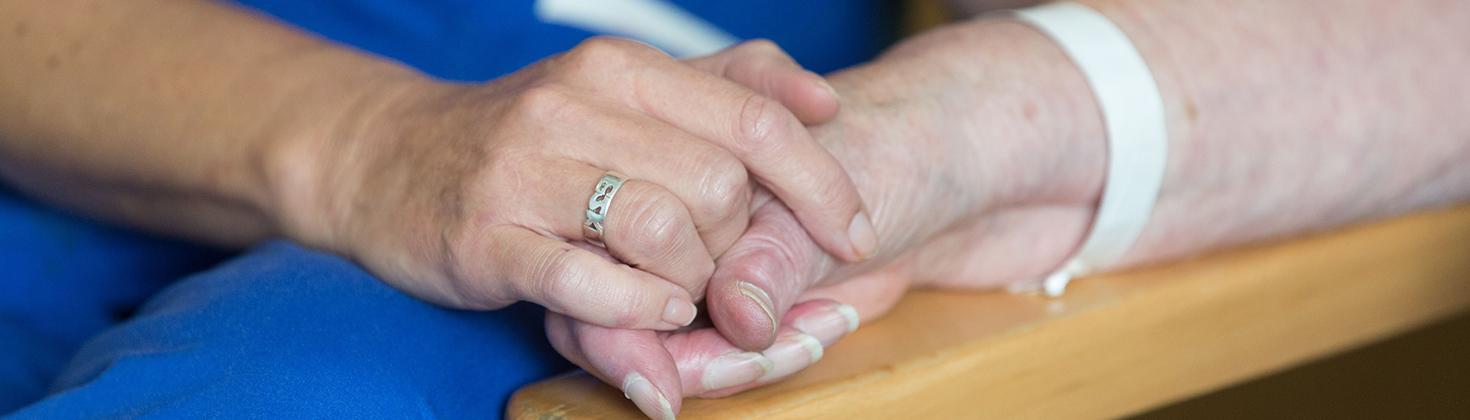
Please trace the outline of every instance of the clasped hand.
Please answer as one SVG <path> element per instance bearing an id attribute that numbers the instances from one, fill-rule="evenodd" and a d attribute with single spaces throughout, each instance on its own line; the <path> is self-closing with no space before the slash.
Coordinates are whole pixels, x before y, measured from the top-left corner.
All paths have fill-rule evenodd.
<path id="1" fill-rule="evenodd" d="M 679 396 L 736 391 L 735 386 L 779 378 L 816 361 L 822 348 L 856 327 L 857 315 L 851 308 L 831 301 L 816 301 L 792 308 L 795 290 L 756 276 L 715 276 L 716 264 L 747 232 L 754 211 L 776 201 L 797 232 L 840 261 L 857 262 L 875 253 L 878 238 L 855 187 L 841 164 L 811 136 L 805 125 L 828 121 L 838 110 L 836 94 L 822 78 L 803 69 L 770 42 L 749 42 L 712 56 L 679 62 L 652 48 L 630 41 L 599 38 L 488 84 L 391 83 L 335 125 L 339 131 L 306 149 L 316 171 L 290 206 L 306 217 L 286 223 L 316 245 L 350 256 L 396 287 L 425 300 L 454 308 L 492 310 L 525 300 L 549 309 L 548 331 L 556 347 L 568 358 L 629 393 L 651 416 L 672 412 Z M 716 339 L 720 345 L 699 347 L 711 360 L 734 355 L 710 370 L 686 369 L 677 375 L 694 377 L 693 383 L 671 389 L 678 379 L 665 349 L 642 349 L 609 341 L 621 334 L 652 334 L 689 327 L 705 294 L 715 324 L 739 332 L 729 341 L 709 328 L 681 332 L 688 342 Z M 607 208 L 603 248 L 585 239 L 583 225 L 594 184 L 610 170 L 628 178 Z M 765 357 L 740 349 L 767 350 Z"/>

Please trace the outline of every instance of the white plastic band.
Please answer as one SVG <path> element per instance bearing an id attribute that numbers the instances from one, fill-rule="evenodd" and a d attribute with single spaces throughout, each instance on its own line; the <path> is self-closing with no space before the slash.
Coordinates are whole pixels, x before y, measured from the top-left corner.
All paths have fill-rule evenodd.
<path id="1" fill-rule="evenodd" d="M 1054 40 L 1079 68 L 1090 85 L 1103 117 L 1108 143 L 1108 163 L 1106 183 L 1088 236 L 1075 255 L 1041 284 L 1048 296 L 1060 296 L 1072 279 L 1116 263 L 1129 249 L 1149 220 L 1161 185 L 1167 162 L 1167 131 L 1164 105 L 1153 76 L 1142 57 L 1125 34 L 1101 13 L 1080 4 L 1061 2 L 1011 12 L 1011 16 L 1036 28 Z"/>

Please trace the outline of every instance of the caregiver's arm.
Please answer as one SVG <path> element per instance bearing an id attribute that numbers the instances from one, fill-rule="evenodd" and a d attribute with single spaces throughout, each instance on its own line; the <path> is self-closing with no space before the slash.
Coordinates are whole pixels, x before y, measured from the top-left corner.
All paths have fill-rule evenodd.
<path id="1" fill-rule="evenodd" d="M 0 3 L 0 178 L 26 192 L 104 219 L 234 246 L 278 234 L 356 259 L 386 281 L 420 297 L 453 307 L 487 309 L 526 299 L 596 324 L 669 330 L 689 322 L 717 255 L 747 226 L 751 177 L 804 209 L 803 222 L 832 252 L 851 260 L 872 252 L 872 235 L 853 235 L 868 219 L 845 172 L 785 106 L 743 86 L 783 86 L 798 97 L 830 88 L 773 48 L 748 47 L 722 53 L 728 63 L 703 72 L 639 43 L 598 39 L 488 84 L 457 84 L 435 81 L 393 63 L 323 42 L 221 3 L 201 1 L 16 0 Z M 606 250 L 636 270 L 577 246 L 592 189 L 604 171 L 617 171 L 631 177 L 606 214 Z"/>
<path id="2" fill-rule="evenodd" d="M 278 233 L 280 188 L 303 180 L 282 179 L 279 167 L 287 144 L 300 137 L 320 136 L 353 105 L 374 94 L 368 88 L 414 77 L 407 69 L 327 44 L 221 4 L 201 1 L 19 1 L 0 1 L 0 53 L 0 175 L 25 191 L 105 219 L 221 244 L 241 246 Z"/>

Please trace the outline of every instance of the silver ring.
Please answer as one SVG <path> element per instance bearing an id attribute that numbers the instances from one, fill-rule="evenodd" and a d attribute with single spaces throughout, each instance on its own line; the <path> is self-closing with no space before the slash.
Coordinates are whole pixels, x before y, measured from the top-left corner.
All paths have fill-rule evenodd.
<path id="1" fill-rule="evenodd" d="M 610 171 L 603 174 L 597 183 L 587 205 L 583 227 L 584 236 L 590 243 L 605 247 L 603 240 L 604 234 L 604 225 L 611 202 L 626 180 L 622 176 Z"/>

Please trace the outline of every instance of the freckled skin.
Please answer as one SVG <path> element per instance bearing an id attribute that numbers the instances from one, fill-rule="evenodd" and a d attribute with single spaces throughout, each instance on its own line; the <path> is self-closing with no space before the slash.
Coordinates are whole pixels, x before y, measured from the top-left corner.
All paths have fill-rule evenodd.
<path id="1" fill-rule="evenodd" d="M 1154 72 L 1167 103 L 1171 162 L 1152 221 L 1124 262 L 1125 266 L 1153 263 L 1241 244 L 1333 228 L 1344 224 L 1470 201 L 1470 120 L 1460 117 L 1470 106 L 1470 81 L 1457 75 L 1470 66 L 1470 53 L 1459 40 L 1470 38 L 1470 7 L 1450 0 L 1395 2 L 1322 0 L 1302 1 L 1123 0 L 1090 2 L 1128 32 Z M 878 256 L 861 265 L 844 265 L 821 255 L 798 230 L 769 227 L 792 222 L 788 212 L 758 209 L 746 237 L 732 247 L 732 254 L 805 256 L 781 260 L 769 277 L 806 283 L 771 290 L 777 305 L 831 299 L 853 304 L 865 320 L 880 316 L 910 287 L 993 288 L 1035 279 L 1056 267 L 1082 239 L 1101 189 L 1105 155 L 1098 112 L 1080 75 L 1048 40 L 1031 30 L 1012 23 L 985 21 L 948 26 L 903 42 L 875 62 L 829 76 L 843 101 L 839 117 L 814 129 L 817 136 L 848 167 L 871 208 L 883 245 Z M 698 329 L 660 338 L 602 333 L 591 339 L 549 322 L 552 340 L 581 340 L 573 356 L 610 351 L 630 341 L 662 339 L 685 384 L 695 383 L 708 355 L 741 350 L 732 334 L 763 334 L 766 327 L 750 323 L 741 331 Z M 714 284 L 724 272 L 759 273 L 764 259 L 721 260 Z M 712 393 L 689 387 L 686 395 L 726 395 L 763 384 L 753 383 Z M 654 363 L 642 360 L 594 366 L 607 371 Z"/>

